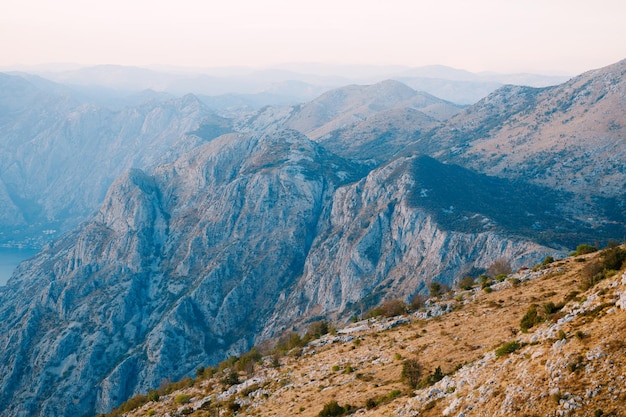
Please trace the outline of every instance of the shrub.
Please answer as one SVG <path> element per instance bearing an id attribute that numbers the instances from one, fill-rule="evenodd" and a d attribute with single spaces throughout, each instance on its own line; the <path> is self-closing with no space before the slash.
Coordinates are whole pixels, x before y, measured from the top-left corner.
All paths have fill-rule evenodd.
<path id="1" fill-rule="evenodd" d="M 122 404 L 121 404 L 117 410 L 118 413 L 125 413 L 133 410 L 142 406 L 148 402 L 148 397 L 144 395 L 139 394 L 132 397 Z"/>
<path id="2" fill-rule="evenodd" d="M 507 275 L 512 272 L 512 268 L 509 261 L 503 258 L 499 258 L 491 265 L 487 269 L 487 273 L 490 277 L 494 277 L 498 275 L 503 274 Z"/>
<path id="3" fill-rule="evenodd" d="M 187 394 L 180 394 L 176 396 L 174 400 L 176 404 L 186 404 L 190 402 L 191 396 Z"/>
<path id="4" fill-rule="evenodd" d="M 518 278 L 509 278 L 509 282 L 511 283 L 513 287 L 516 287 L 520 285 L 521 284 L 521 280 Z"/>
<path id="5" fill-rule="evenodd" d="M 605 270 L 620 270 L 626 261 L 626 250 L 616 246 L 603 251 L 601 257 L 602 261 L 602 265 Z"/>
<path id="6" fill-rule="evenodd" d="M 575 256 L 579 256 L 585 254 L 596 252 L 598 249 L 594 246 L 593 246 L 586 244 L 579 244 L 576 248 L 572 255 Z"/>
<path id="7" fill-rule="evenodd" d="M 535 325 L 542 322 L 543 318 L 538 315 L 537 309 L 537 305 L 533 304 L 529 308 L 525 314 L 522 318 L 520 322 L 520 327 L 523 332 L 526 332 Z"/>
<path id="8" fill-rule="evenodd" d="M 399 390 L 392 390 L 387 397 L 390 400 L 392 400 L 396 398 L 402 394 L 403 393 Z"/>
<path id="9" fill-rule="evenodd" d="M 422 377 L 423 370 L 421 365 L 417 359 L 407 359 L 403 361 L 403 365 L 401 375 L 403 381 L 412 388 L 416 388 L 419 384 Z"/>
<path id="10" fill-rule="evenodd" d="M 148 399 L 149 401 L 158 402 L 160 398 L 159 392 L 155 390 L 151 390 L 148 394 Z"/>
<path id="11" fill-rule="evenodd" d="M 330 327 L 329 323 L 323 320 L 319 320 L 321 321 L 316 321 L 310 324 L 308 331 L 305 335 L 305 339 L 310 340 L 317 339 L 326 334 L 330 332 Z"/>
<path id="12" fill-rule="evenodd" d="M 246 372 L 246 374 L 251 375 L 254 370 L 255 364 L 262 360 L 262 356 L 257 348 L 253 347 L 250 351 L 244 354 L 239 358 L 237 360 L 234 365 L 235 370 L 240 371 Z"/>
<path id="13" fill-rule="evenodd" d="M 238 384 L 239 384 L 239 376 L 237 372 L 233 370 L 232 370 L 224 376 L 221 380 L 222 384 L 226 385 L 227 386 L 232 386 Z"/>
<path id="14" fill-rule="evenodd" d="M 585 291 L 591 288 L 604 278 L 604 273 L 602 265 L 597 260 L 592 262 L 588 263 L 582 268 L 581 273 L 581 281 L 579 285 L 580 291 Z"/>
<path id="15" fill-rule="evenodd" d="M 318 417 L 329 417 L 340 416 L 347 412 L 345 408 L 340 406 L 336 401 L 330 401 L 329 403 L 325 404 L 323 408 L 318 415 Z"/>
<path id="16" fill-rule="evenodd" d="M 506 274 L 500 274 L 496 276 L 495 279 L 498 282 L 502 282 L 506 279 L 508 275 Z"/>
<path id="17" fill-rule="evenodd" d="M 410 308 L 413 310 L 418 310 L 424 307 L 425 303 L 427 299 L 427 296 L 423 294 L 417 293 L 411 297 L 410 304 Z"/>
<path id="18" fill-rule="evenodd" d="M 553 315 L 559 311 L 564 307 L 564 304 L 561 304 L 555 305 L 555 303 L 550 301 L 551 302 L 544 303 L 543 308 L 545 314 L 549 316 Z"/>
<path id="19" fill-rule="evenodd" d="M 420 380 L 420 385 L 421 387 L 425 387 L 433 385 L 437 382 L 443 379 L 445 375 L 443 373 L 441 369 L 442 368 L 438 366 L 433 373 L 427 376 L 421 381 Z"/>
<path id="20" fill-rule="evenodd" d="M 500 357 L 509 354 L 518 350 L 522 347 L 520 343 L 516 341 L 512 341 L 507 343 L 506 343 L 500 347 L 495 350 L 496 356 Z"/>
<path id="21" fill-rule="evenodd" d="M 385 300 L 381 306 L 381 311 L 383 316 L 388 317 L 392 317 L 401 315 L 406 313 L 407 309 L 406 304 L 402 300 L 396 299 L 389 300 Z"/>
<path id="22" fill-rule="evenodd" d="M 276 343 L 275 351 L 285 353 L 297 347 L 301 347 L 304 343 L 303 339 L 299 336 L 297 332 L 292 331 L 284 334 L 280 337 L 277 344 Z"/>
<path id="23" fill-rule="evenodd" d="M 228 410 L 234 413 L 238 412 L 241 408 L 241 405 L 238 403 L 234 401 L 232 401 L 227 404 L 227 406 Z"/>
<path id="24" fill-rule="evenodd" d="M 475 283 L 475 279 L 473 277 L 469 276 L 464 276 L 458 283 L 458 287 L 463 290 L 468 290 L 472 289 Z"/>
<path id="25" fill-rule="evenodd" d="M 436 281 L 432 281 L 429 288 L 430 297 L 434 298 L 438 298 L 442 296 L 444 294 L 450 291 L 450 289 L 448 285 L 440 283 Z"/>
<path id="26" fill-rule="evenodd" d="M 551 256 L 546 256 L 543 261 L 542 264 L 544 266 L 548 265 L 549 264 L 554 262 L 554 258 Z"/>

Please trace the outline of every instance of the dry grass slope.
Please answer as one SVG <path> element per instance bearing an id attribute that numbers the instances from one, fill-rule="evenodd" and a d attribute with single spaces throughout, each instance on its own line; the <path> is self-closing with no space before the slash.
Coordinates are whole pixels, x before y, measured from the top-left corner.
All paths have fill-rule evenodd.
<path id="1" fill-rule="evenodd" d="M 592 416 L 625 415 L 626 405 L 626 271 L 617 271 L 585 291 L 580 290 L 585 266 L 599 258 L 599 253 L 562 259 L 537 270 L 519 271 L 487 292 L 478 288 L 457 293 L 444 300 L 432 300 L 425 309 L 407 316 L 358 322 L 310 343 L 301 350 L 280 358 L 280 365 L 269 356 L 248 375 L 240 374 L 241 384 L 228 387 L 220 383 L 220 374 L 164 396 L 127 414 L 131 416 L 276 416 L 317 416 L 327 403 L 335 401 L 356 416 Z M 403 362 L 407 359 L 417 359 L 425 376 L 431 375 L 431 379 L 413 389 L 401 380 Z M 520 329 L 520 320 L 533 303 L 547 319 L 523 333 Z M 441 371 L 438 378 L 432 378 L 437 368 Z M 181 404 L 182 394 L 190 402 Z"/>

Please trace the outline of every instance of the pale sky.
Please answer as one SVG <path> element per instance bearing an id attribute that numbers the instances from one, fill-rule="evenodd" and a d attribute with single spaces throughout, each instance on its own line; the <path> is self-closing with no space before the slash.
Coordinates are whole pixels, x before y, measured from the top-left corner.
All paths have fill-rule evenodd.
<path id="1" fill-rule="evenodd" d="M 0 67 L 49 63 L 112 64 L 144 66 L 163 65 L 199 67 L 247 66 L 262 67 L 295 62 L 420 66 L 438 64 L 475 71 L 564 73 L 571 75 L 626 59 L 626 0 L 347 0 L 318 0 L 306 2 L 291 0 L 167 0 L 2 0 L 0 11 Z"/>

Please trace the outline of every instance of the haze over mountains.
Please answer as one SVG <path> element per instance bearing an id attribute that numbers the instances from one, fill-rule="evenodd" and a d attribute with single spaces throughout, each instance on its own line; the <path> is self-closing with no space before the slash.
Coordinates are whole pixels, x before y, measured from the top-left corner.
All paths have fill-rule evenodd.
<path id="1" fill-rule="evenodd" d="M 85 415 L 108 411 L 134 393 L 157 387 L 164 378 L 180 378 L 202 365 L 213 363 L 319 316 L 342 321 L 387 298 L 407 298 L 426 289 L 433 280 L 450 285 L 504 257 L 515 269 L 564 254 L 581 242 L 621 240 L 626 236 L 626 209 L 623 189 L 624 121 L 626 61 L 582 75 L 560 86 L 539 88 L 504 86 L 467 109 L 395 81 L 340 87 L 306 103 L 247 110 L 211 109 L 193 94 L 178 98 L 155 96 L 150 101 L 113 110 L 83 102 L 64 86 L 3 74 L 0 152 L 0 197 L 5 235 L 31 237 L 26 229 L 81 224 L 45 247 L 39 255 L 21 265 L 6 287 L 0 287 L 0 408 L 6 416 Z"/>

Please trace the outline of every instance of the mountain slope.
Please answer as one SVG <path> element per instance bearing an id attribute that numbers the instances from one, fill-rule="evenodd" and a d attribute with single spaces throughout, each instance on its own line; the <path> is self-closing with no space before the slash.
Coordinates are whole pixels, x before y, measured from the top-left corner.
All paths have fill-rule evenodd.
<path id="1" fill-rule="evenodd" d="M 371 319 L 355 323 L 291 351 L 286 355 L 267 356 L 257 363 L 252 372 L 239 373 L 240 382 L 233 385 L 224 378 L 238 363 L 229 362 L 230 368 L 223 367 L 213 376 L 205 371 L 194 381 L 188 381 L 172 391 L 163 390 L 158 401 L 143 400 L 146 404 L 125 415 L 137 417 L 150 413 L 156 416 L 197 413 L 239 409 L 239 414 L 264 416 L 285 415 L 317 416 L 332 400 L 343 406 L 351 405 L 351 413 L 366 416 L 408 416 L 585 415 L 623 415 L 625 359 L 626 273 L 622 270 L 588 289 L 580 289 L 589 265 L 601 261 L 603 254 L 591 254 L 562 260 L 530 270 L 517 271 L 502 282 L 491 286 L 490 293 L 477 288 L 430 300 L 419 311 L 400 317 Z M 521 320 L 533 304 L 544 319 L 523 333 L 520 328 Z M 402 376 L 404 365 L 409 360 L 417 362 L 418 387 L 410 387 Z"/>
<path id="2" fill-rule="evenodd" d="M 428 132 L 439 126 L 446 120 L 459 112 L 461 107 L 422 92 L 418 92 L 397 81 L 388 80 L 372 85 L 352 85 L 332 90 L 311 101 L 298 106 L 286 108 L 267 107 L 252 115 L 242 118 L 239 123 L 239 129 L 246 131 L 266 131 L 267 129 L 288 128 L 297 130 L 323 145 L 332 152 L 349 159 L 370 160 L 378 164 L 389 161 L 393 155 L 421 136 L 422 132 Z"/>
<path id="3" fill-rule="evenodd" d="M 626 59 L 613 65 L 585 73 L 561 85 L 540 89 L 509 86 L 500 89 L 450 120 L 443 129 L 434 132 L 427 146 L 436 156 L 493 175 L 525 179 L 554 188 L 563 189 L 586 195 L 600 195 L 606 197 L 624 196 L 623 185 L 626 179 L 626 168 L 623 162 L 626 157 Z"/>
<path id="4" fill-rule="evenodd" d="M 406 201 L 415 180 L 403 160 L 377 170 L 361 181 L 361 168 L 331 154 L 296 131 L 281 131 L 261 136 L 234 134 L 222 136 L 170 163 L 157 167 L 149 174 L 134 168 L 115 182 L 96 216 L 21 266 L 5 288 L 0 289 L 0 344 L 6 347 L 0 358 L 1 403 L 7 415 L 81 415 L 109 410 L 134 393 L 158 386 L 164 378 L 188 375 L 197 363 L 214 363 L 231 354 L 235 354 L 301 320 L 322 314 L 344 317 L 354 314 L 354 303 L 371 293 L 371 301 L 393 294 L 408 296 L 423 288 L 435 276 L 450 284 L 460 272 L 487 266 L 488 261 L 505 256 L 516 264 L 531 263 L 560 252 L 522 239 L 511 239 L 499 232 L 463 233 L 441 230 L 428 213 Z"/>
<path id="5" fill-rule="evenodd" d="M 333 90 L 302 106 L 290 119 L 287 124 L 291 128 L 298 130 L 315 140 L 331 131 L 353 125 L 381 111 L 399 107 L 411 107 L 437 119 L 444 119 L 455 112 L 456 106 L 428 94 L 418 92 L 399 82 L 390 80 L 368 86 L 349 86 Z"/>

